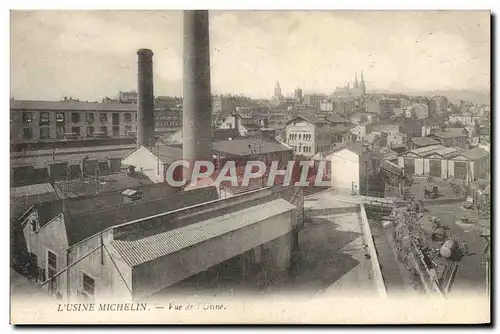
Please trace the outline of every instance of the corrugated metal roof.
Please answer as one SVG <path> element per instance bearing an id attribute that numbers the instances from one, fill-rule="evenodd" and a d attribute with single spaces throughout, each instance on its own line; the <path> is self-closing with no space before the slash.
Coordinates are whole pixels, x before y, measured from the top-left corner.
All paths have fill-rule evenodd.
<path id="1" fill-rule="evenodd" d="M 198 204 L 218 199 L 217 189 L 214 187 L 209 187 L 179 192 L 165 184 L 156 184 L 152 186 L 158 186 L 173 189 L 170 193 L 165 192 L 153 194 L 148 192 L 145 188 L 140 189 L 144 197 L 143 200 L 125 204 L 121 199 L 121 192 L 117 192 L 115 197 L 117 205 L 110 206 L 111 199 L 99 208 L 97 202 L 94 206 L 88 205 L 86 211 L 82 212 L 65 213 L 65 226 L 69 244 L 73 245 L 89 237 L 102 231 L 107 228 L 136 220 Z M 94 198 L 104 203 L 104 196 Z M 79 201 L 72 201 L 77 206 Z M 65 208 L 68 210 L 68 203 Z"/>
<path id="2" fill-rule="evenodd" d="M 428 156 L 434 154 L 438 154 L 444 157 L 456 152 L 460 150 L 459 148 L 447 147 L 446 147 L 442 145 L 430 145 L 432 146 L 427 146 L 408 151 L 423 157 Z"/>
<path id="3" fill-rule="evenodd" d="M 55 162 L 57 163 L 66 162 L 70 165 L 75 165 L 80 163 L 83 158 L 87 156 L 93 159 L 97 159 L 100 161 L 105 161 L 109 158 L 121 158 L 133 150 L 120 150 L 114 151 L 110 150 L 108 151 L 100 151 L 85 153 L 60 154 L 56 154 L 55 157 L 49 155 L 37 156 L 31 156 L 19 158 L 11 158 L 11 166 L 14 167 L 25 165 L 32 165 L 36 168 L 47 168 L 51 163 Z"/>
<path id="4" fill-rule="evenodd" d="M 467 135 L 462 132 L 466 129 L 458 128 L 451 128 L 447 131 L 442 131 L 433 133 L 433 137 L 434 136 L 438 138 L 449 139 L 449 138 L 466 137 L 466 136 Z"/>
<path id="5" fill-rule="evenodd" d="M 124 150 L 126 151 L 135 149 L 138 146 L 134 144 L 124 144 L 122 145 L 113 145 L 97 146 L 85 147 L 63 148 L 55 148 L 55 153 L 53 149 L 34 150 L 30 151 L 16 152 L 11 152 L 11 158 L 23 158 L 27 157 L 50 156 L 51 158 L 54 153 L 57 157 L 59 155 L 78 154 L 91 153 L 109 151 L 120 151 Z M 89 154 L 90 157 L 92 154 Z"/>
<path id="6" fill-rule="evenodd" d="M 11 110 L 32 110 L 55 111 L 125 111 L 132 112 L 137 111 L 137 104 L 131 104 L 111 102 L 102 102 L 100 103 L 96 102 L 74 101 L 47 101 L 25 100 L 11 100 L 10 106 Z"/>
<path id="7" fill-rule="evenodd" d="M 312 114 L 307 114 L 303 112 L 297 116 L 295 117 L 294 117 L 285 123 L 287 125 L 292 122 L 299 118 L 307 121 L 312 124 L 320 124 L 327 123 L 327 122 L 324 118 L 318 117 Z"/>
<path id="8" fill-rule="evenodd" d="M 194 224 L 144 238 L 136 240 L 114 240 L 111 243 L 129 266 L 135 266 L 178 251 L 191 246 L 256 223 L 272 216 L 292 210 L 295 206 L 283 199 L 279 199 L 224 215 Z"/>
<path id="9" fill-rule="evenodd" d="M 329 116 L 328 115 L 327 119 L 329 122 L 334 123 L 347 123 L 349 122 L 345 119 L 335 114 L 333 114 Z"/>
<path id="10" fill-rule="evenodd" d="M 54 188 L 53 187 L 50 183 L 44 183 L 42 184 L 37 184 L 19 187 L 13 188 L 10 189 L 11 197 L 15 198 L 20 197 L 32 196 L 55 192 Z"/>
<path id="11" fill-rule="evenodd" d="M 424 146 L 437 145 L 440 143 L 439 141 L 429 137 L 415 137 L 410 140 L 413 142 L 413 143 L 419 146 Z"/>
<path id="12" fill-rule="evenodd" d="M 219 141 L 213 143 L 213 150 L 234 155 L 241 156 L 251 155 L 250 147 L 254 150 L 254 154 L 262 154 L 276 152 L 290 151 L 291 149 L 285 146 L 278 142 L 272 141 L 268 141 L 258 138 L 244 138 L 228 141 Z"/>
<path id="13" fill-rule="evenodd" d="M 399 176 L 402 174 L 403 170 L 403 168 L 389 161 L 383 160 L 380 167 L 388 172 L 389 172 L 397 176 Z"/>
<path id="14" fill-rule="evenodd" d="M 458 156 L 462 156 L 470 160 L 478 160 L 490 155 L 490 153 L 483 149 L 479 147 L 459 152 L 457 152 L 451 156 L 455 157 Z"/>

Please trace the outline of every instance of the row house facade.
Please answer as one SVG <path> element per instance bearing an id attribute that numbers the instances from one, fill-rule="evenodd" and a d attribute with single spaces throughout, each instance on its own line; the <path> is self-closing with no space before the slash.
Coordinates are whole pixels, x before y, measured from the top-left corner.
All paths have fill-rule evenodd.
<path id="1" fill-rule="evenodd" d="M 136 130 L 137 124 L 136 110 L 138 105 L 107 102 L 99 103 L 95 102 L 67 101 L 37 101 L 11 100 L 10 110 L 11 114 L 11 142 L 16 143 L 30 143 L 89 138 L 116 138 L 127 137 Z"/>
<path id="2" fill-rule="evenodd" d="M 342 144 L 348 142 L 351 134 L 350 131 L 351 126 L 347 121 L 340 117 L 333 115 L 326 118 L 298 116 L 286 123 L 286 143 L 293 149 L 295 154 L 302 155 L 306 157 L 312 157 L 320 152 L 328 152 L 333 144 Z"/>
<path id="3" fill-rule="evenodd" d="M 182 129 L 182 106 L 177 106 L 173 107 L 164 107 L 156 108 L 154 113 L 155 119 L 155 131 L 160 134 L 168 136 L 174 134 L 178 132 Z"/>

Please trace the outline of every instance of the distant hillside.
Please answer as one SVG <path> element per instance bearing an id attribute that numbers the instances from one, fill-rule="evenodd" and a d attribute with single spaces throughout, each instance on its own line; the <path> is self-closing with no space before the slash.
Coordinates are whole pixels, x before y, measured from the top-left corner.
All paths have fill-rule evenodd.
<path id="1" fill-rule="evenodd" d="M 445 96 L 453 102 L 458 102 L 462 100 L 474 102 L 482 104 L 490 104 L 490 92 L 484 92 L 468 90 L 443 90 L 441 91 L 437 91 L 419 92 L 420 95 L 427 96 L 440 95 Z"/>
<path id="2" fill-rule="evenodd" d="M 430 97 L 436 95 L 442 96 L 446 96 L 450 101 L 454 102 L 458 102 L 462 100 L 474 102 L 482 104 L 490 104 L 490 93 L 482 91 L 462 90 L 448 90 L 426 91 L 413 91 L 405 90 L 401 92 L 392 91 L 386 90 L 374 90 L 367 93 L 382 94 L 395 94 L 402 93 L 406 95 L 415 96 L 428 96 Z"/>

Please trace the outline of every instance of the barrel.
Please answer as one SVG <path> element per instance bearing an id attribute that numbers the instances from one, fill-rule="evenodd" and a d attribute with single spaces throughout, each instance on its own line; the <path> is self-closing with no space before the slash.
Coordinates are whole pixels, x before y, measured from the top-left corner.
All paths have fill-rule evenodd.
<path id="1" fill-rule="evenodd" d="M 445 242 L 440 249 L 440 255 L 444 258 L 448 259 L 451 258 L 455 251 L 457 247 L 457 245 L 455 241 L 450 239 Z"/>

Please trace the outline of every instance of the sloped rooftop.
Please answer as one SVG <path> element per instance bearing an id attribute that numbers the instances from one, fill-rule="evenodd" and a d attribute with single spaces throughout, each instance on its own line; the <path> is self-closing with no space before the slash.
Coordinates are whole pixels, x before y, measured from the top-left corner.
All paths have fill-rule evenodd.
<path id="1" fill-rule="evenodd" d="M 231 232 L 258 222 L 275 215 L 292 210 L 296 207 L 283 199 L 277 199 L 272 201 L 233 212 L 176 229 L 135 240 L 114 240 L 111 243 L 128 265 L 132 267 L 181 250 L 186 248 Z M 204 219 L 201 215 L 199 218 Z"/>

